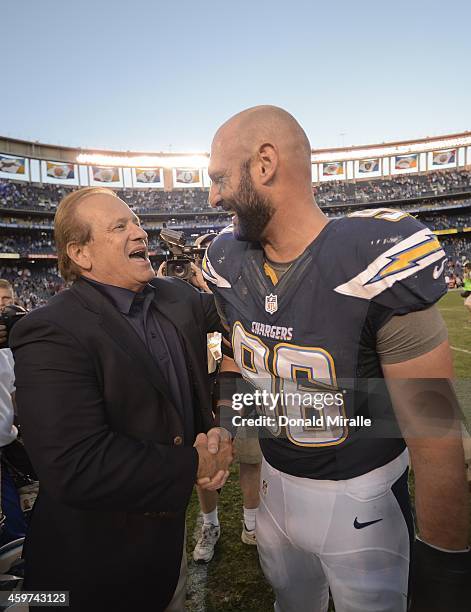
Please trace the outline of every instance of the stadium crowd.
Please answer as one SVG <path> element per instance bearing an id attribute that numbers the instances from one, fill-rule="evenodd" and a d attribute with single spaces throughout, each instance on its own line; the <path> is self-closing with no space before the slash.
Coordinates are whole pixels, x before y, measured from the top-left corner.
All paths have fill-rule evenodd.
<path id="1" fill-rule="evenodd" d="M 9 281 L 13 287 L 17 303 L 21 306 L 29 310 L 45 305 L 50 298 L 57 293 L 66 285 L 59 275 L 56 265 L 38 268 L 37 266 L 9 265 L 0 267 L 0 278 Z"/>
<path id="2" fill-rule="evenodd" d="M 27 253 L 50 253 L 56 251 L 52 237 L 52 233 L 48 235 L 42 231 L 40 236 L 36 237 L 22 233 L 9 234 L 2 237 L 0 252 L 5 253 L 18 253 L 22 254 Z"/>
<path id="3" fill-rule="evenodd" d="M 33 254 L 38 253 L 51 253 L 55 252 L 54 242 L 51 233 L 43 230 L 53 229 L 49 221 L 43 225 L 31 218 L 26 219 L 24 224 L 22 219 L 16 219 L 16 224 L 8 224 L 8 217 L 4 224 L 9 228 L 1 240 L 0 252 L 7 253 Z M 183 230 L 191 242 L 191 236 L 196 233 L 204 233 L 210 231 L 219 231 L 230 223 L 230 218 L 226 215 L 215 216 L 199 215 L 193 219 L 169 219 L 165 222 L 143 220 L 143 227 L 149 234 L 149 241 L 152 249 L 158 248 L 160 240 L 155 233 L 164 228 Z M 432 229 L 437 230 L 471 227 L 471 213 L 468 208 L 465 212 L 451 212 L 447 214 L 422 214 L 418 215 L 419 220 Z M 341 216 L 353 210 L 350 206 L 348 211 L 337 212 L 333 211 L 326 211 L 327 216 L 333 218 Z M 28 233 L 21 231 L 12 231 L 11 227 L 29 229 Z"/>
<path id="4" fill-rule="evenodd" d="M 204 211 L 210 209 L 207 202 L 208 192 L 204 189 L 194 189 L 174 190 L 170 192 L 154 189 L 117 189 L 116 193 L 138 214 L 187 211 L 196 212 Z M 0 208 L 12 210 L 40 210 L 44 212 L 54 212 L 62 198 L 72 191 L 74 187 L 64 187 L 59 185 L 43 184 L 42 186 L 16 182 L 0 180 Z"/>
<path id="5" fill-rule="evenodd" d="M 316 201 L 323 206 L 334 203 L 368 204 L 374 202 L 386 202 L 444 195 L 469 192 L 471 182 L 471 173 L 466 170 L 451 170 L 418 175 L 404 175 L 396 176 L 390 179 L 378 179 L 370 181 L 351 182 L 343 181 L 331 181 L 315 186 Z"/>
<path id="6" fill-rule="evenodd" d="M 315 186 L 316 199 L 329 217 L 334 218 L 354 211 L 360 206 L 383 202 L 389 206 L 408 210 L 433 230 L 471 227 L 471 199 L 428 200 L 421 204 L 408 205 L 407 200 L 460 193 L 471 192 L 471 172 L 464 170 L 448 170 L 420 175 L 403 175 L 392 178 L 357 182 L 333 181 Z M 1 240 L 0 253 L 39 254 L 54 254 L 55 248 L 52 234 L 53 222 L 52 217 L 60 200 L 75 188 L 46 184 L 41 186 L 0 179 L 0 208 L 18 213 L 0 215 L 0 226 L 8 227 Z M 160 240 L 156 232 L 165 227 L 185 231 L 189 243 L 194 234 L 213 230 L 217 231 L 229 223 L 229 217 L 225 214 L 208 216 L 208 192 L 204 189 L 179 189 L 171 191 L 138 189 L 123 189 L 116 192 L 139 214 L 168 213 L 166 220 L 143 220 L 143 226 L 150 233 L 149 242 L 150 250 L 161 254 Z M 20 267 L 0 268 L 2 277 L 12 281 L 20 302 L 28 308 L 34 308 L 43 304 L 64 285 L 55 268 Z M 448 275 L 460 285 L 464 263 L 471 259 L 471 239 L 466 236 L 439 236 L 448 256 Z M 25 215 L 23 211 L 40 210 L 45 216 Z M 194 218 L 179 218 L 183 213 L 196 214 Z M 434 208 L 441 209 L 445 206 L 455 209 L 432 212 Z M 30 233 L 25 233 L 22 228 L 28 229 Z M 21 231 L 11 231 L 17 228 Z"/>
<path id="7" fill-rule="evenodd" d="M 418 217 L 422 223 L 434 230 L 441 230 L 453 228 L 462 228 L 471 226 L 471 214 L 468 212 L 467 214 L 452 212 L 445 214 L 435 214 L 419 215 Z"/>
<path id="8" fill-rule="evenodd" d="M 0 277 L 10 281 L 18 298 L 18 303 L 28 309 L 32 309 L 44 305 L 50 297 L 62 289 L 65 285 L 59 275 L 56 265 L 38 268 L 31 265 L 0 266 Z M 462 286 L 464 268 L 465 264 L 471 260 L 471 237 L 440 236 L 440 241 L 448 255 L 447 270 L 446 274 L 450 279 L 450 287 L 458 287 Z M 151 251 L 160 252 L 160 239 L 151 237 L 149 241 L 149 247 Z M 49 241 L 48 252 L 55 252 L 55 248 L 51 246 Z M 47 245 L 43 245 L 44 250 Z"/>
<path id="9" fill-rule="evenodd" d="M 314 187 L 317 202 L 321 206 L 336 204 L 368 205 L 374 203 L 388 202 L 465 193 L 471 191 L 471 172 L 467 170 L 448 170 L 424 174 L 395 176 L 389 179 L 378 179 L 358 182 L 334 181 L 319 184 Z M 117 194 L 123 199 L 139 214 L 145 214 L 167 212 L 203 212 L 209 210 L 207 189 L 201 188 L 177 189 L 170 191 L 154 189 L 117 189 Z M 12 210 L 40 210 L 44 212 L 53 212 L 62 198 L 74 188 L 47 184 L 41 186 L 9 181 L 0 180 L 0 208 Z"/>

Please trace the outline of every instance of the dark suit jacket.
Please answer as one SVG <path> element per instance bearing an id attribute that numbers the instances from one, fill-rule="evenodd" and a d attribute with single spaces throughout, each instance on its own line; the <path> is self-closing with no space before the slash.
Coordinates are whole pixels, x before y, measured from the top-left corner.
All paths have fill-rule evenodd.
<path id="1" fill-rule="evenodd" d="M 72 287 L 53 297 L 47 305 L 27 315 L 12 330 L 10 342 L 15 357 L 16 397 L 20 423 L 26 447 L 40 480 L 40 490 L 25 547 L 26 569 L 25 588 L 39 590 L 70 589 L 72 610 L 83 612 L 110 610 L 138 610 L 145 602 L 156 612 L 165 608 L 173 593 L 177 581 L 182 551 L 185 513 L 197 472 L 197 456 L 192 440 L 183 440 L 182 408 L 173 405 L 167 386 L 141 339 L 105 296 L 85 281 L 77 281 Z M 212 425 L 207 364 L 206 332 L 218 329 L 218 317 L 211 295 L 200 293 L 183 281 L 167 278 L 150 281 L 156 289 L 155 306 L 175 324 L 183 343 L 195 396 L 195 431 L 207 431 Z"/>

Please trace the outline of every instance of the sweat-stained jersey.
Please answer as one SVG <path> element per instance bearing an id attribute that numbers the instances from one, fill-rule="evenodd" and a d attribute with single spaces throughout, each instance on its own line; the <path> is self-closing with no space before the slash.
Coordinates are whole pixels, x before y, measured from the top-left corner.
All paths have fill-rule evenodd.
<path id="1" fill-rule="evenodd" d="M 393 316 L 428 308 L 446 292 L 444 277 L 445 254 L 434 234 L 414 218 L 398 210 L 374 209 L 359 211 L 340 219 L 330 221 L 277 283 L 264 272 L 264 252 L 259 244 L 235 240 L 230 225 L 210 245 L 203 263 L 203 273 L 213 292 L 230 330 L 234 358 L 243 375 L 255 388 L 270 394 L 270 399 L 258 406 L 262 415 L 286 419 L 273 418 L 260 432 L 260 444 L 266 460 L 278 470 L 297 476 L 318 479 L 338 480 L 356 477 L 383 465 L 397 457 L 406 446 L 399 433 L 375 348 L 377 331 Z M 369 417 L 372 426 L 363 425 Z"/>

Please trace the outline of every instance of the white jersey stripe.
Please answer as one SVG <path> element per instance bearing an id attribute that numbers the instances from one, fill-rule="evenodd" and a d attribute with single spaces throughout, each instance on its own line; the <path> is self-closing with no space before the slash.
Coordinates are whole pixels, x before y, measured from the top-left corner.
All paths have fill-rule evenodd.
<path id="1" fill-rule="evenodd" d="M 203 266 L 202 271 L 203 275 L 206 280 L 220 288 L 232 288 L 229 282 L 215 271 L 206 253 L 205 260 L 205 265 L 207 268 L 207 272 Z"/>
<path id="2" fill-rule="evenodd" d="M 389 288 L 396 282 L 404 279 L 415 274 L 433 263 L 438 261 L 446 256 L 445 252 L 441 248 L 418 260 L 412 266 L 403 268 L 376 281 L 371 282 L 383 269 L 394 260 L 394 257 L 399 255 L 407 250 L 419 245 L 430 238 L 431 232 L 429 229 L 425 228 L 405 239 L 399 242 L 376 258 L 367 268 L 345 283 L 336 287 L 335 291 L 342 294 L 365 299 L 371 299 Z"/>

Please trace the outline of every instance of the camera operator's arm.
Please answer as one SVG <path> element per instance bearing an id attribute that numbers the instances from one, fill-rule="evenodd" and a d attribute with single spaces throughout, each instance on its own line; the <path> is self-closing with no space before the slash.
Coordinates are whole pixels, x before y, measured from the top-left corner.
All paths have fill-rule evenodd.
<path id="1" fill-rule="evenodd" d="M 8 334 L 6 325 L 2 324 L 0 324 L 0 346 L 6 343 L 7 342 Z"/>
<path id="2" fill-rule="evenodd" d="M 7 349 L 0 350 L 0 443 L 0 447 L 4 447 L 16 439 L 18 433 L 14 423 L 14 395 L 15 391 L 14 376 L 14 363 L 11 351 Z"/>
<path id="3" fill-rule="evenodd" d="M 206 293 L 212 293 L 205 280 L 202 274 L 201 270 L 197 265 L 192 262 L 191 264 L 192 276 L 190 279 L 191 284 L 200 290 Z"/>

